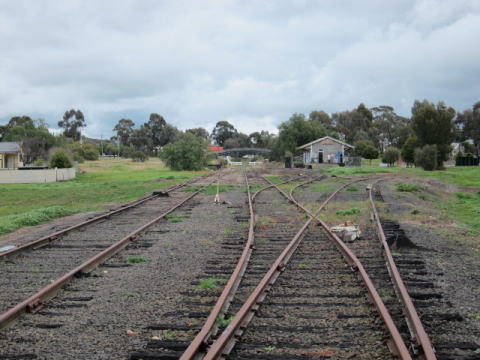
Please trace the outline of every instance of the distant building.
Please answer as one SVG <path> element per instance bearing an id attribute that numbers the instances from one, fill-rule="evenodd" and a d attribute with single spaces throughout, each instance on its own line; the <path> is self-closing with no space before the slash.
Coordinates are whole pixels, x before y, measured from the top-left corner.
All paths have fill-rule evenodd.
<path id="1" fill-rule="evenodd" d="M 23 156 L 21 147 L 18 143 L 14 142 L 0 142 L 0 169 L 16 169 L 19 167 L 23 166 Z"/>
<path id="2" fill-rule="evenodd" d="M 208 146 L 208 150 L 214 152 L 219 152 L 224 150 L 224 148 L 220 146 Z"/>
<path id="3" fill-rule="evenodd" d="M 451 144 L 451 157 L 454 158 L 461 153 L 467 152 L 466 151 L 464 144 L 465 143 L 466 143 L 473 147 L 474 146 L 474 142 L 473 139 L 468 139 L 463 142 L 455 142 Z"/>
<path id="4" fill-rule="evenodd" d="M 297 148 L 297 150 L 303 150 L 303 161 L 305 164 L 318 163 L 343 163 L 345 160 L 345 152 L 355 147 L 353 146 L 330 136 L 326 136 L 308 143 Z"/>

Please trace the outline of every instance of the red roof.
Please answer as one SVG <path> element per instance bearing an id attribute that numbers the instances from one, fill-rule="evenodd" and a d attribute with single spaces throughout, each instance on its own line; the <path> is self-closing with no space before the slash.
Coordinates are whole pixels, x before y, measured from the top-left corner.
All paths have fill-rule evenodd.
<path id="1" fill-rule="evenodd" d="M 208 146 L 208 150 L 215 152 L 223 151 L 224 149 L 223 147 L 219 146 Z"/>

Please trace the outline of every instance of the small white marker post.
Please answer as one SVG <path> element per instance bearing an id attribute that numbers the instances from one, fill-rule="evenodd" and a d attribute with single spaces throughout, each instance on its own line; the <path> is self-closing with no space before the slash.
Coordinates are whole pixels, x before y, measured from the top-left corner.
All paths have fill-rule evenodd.
<path id="1" fill-rule="evenodd" d="M 219 190 L 219 178 L 217 181 L 217 191 L 216 195 L 214 199 L 215 204 L 219 204 L 220 203 Z"/>

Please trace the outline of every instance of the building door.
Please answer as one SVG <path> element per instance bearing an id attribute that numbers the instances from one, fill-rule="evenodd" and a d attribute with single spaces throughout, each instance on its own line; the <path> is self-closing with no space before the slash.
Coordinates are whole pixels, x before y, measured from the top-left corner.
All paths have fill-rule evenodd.
<path id="1" fill-rule="evenodd" d="M 323 163 L 323 150 L 321 151 L 319 151 L 318 157 L 318 161 L 319 163 Z"/>
<path id="2" fill-rule="evenodd" d="M 6 168 L 10 168 L 11 169 L 15 168 L 15 158 L 14 156 L 10 156 L 6 155 Z"/>

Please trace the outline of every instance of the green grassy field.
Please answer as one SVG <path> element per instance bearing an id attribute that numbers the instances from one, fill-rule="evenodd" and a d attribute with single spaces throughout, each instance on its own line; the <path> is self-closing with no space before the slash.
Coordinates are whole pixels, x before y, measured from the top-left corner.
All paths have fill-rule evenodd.
<path id="1" fill-rule="evenodd" d="M 35 225 L 59 217 L 81 212 L 104 209 L 112 206 L 139 198 L 153 190 L 167 187 L 204 174 L 204 172 L 184 172 L 172 171 L 166 168 L 159 159 L 152 158 L 144 163 L 134 162 L 129 159 L 103 159 L 80 164 L 79 173 L 75 179 L 67 182 L 55 183 L 21 184 L 0 184 L 0 234 L 9 233 L 21 227 Z"/>

